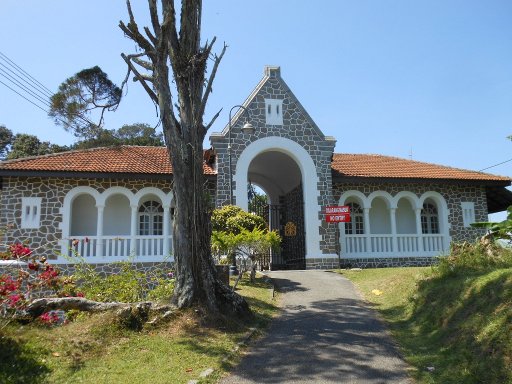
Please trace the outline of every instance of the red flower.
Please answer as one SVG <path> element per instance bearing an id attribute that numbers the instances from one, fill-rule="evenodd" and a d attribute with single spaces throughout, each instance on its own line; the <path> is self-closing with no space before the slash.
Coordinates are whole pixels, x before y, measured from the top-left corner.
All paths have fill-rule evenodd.
<path id="1" fill-rule="evenodd" d="M 13 258 L 20 258 L 29 256 L 32 252 L 29 248 L 24 246 L 20 243 L 15 243 L 10 246 L 9 249 Z"/>
<path id="2" fill-rule="evenodd" d="M 11 308 L 16 306 L 19 301 L 22 300 L 23 296 L 20 294 L 12 294 L 14 295 L 10 295 L 8 299 L 8 303 Z"/>
<path id="3" fill-rule="evenodd" d="M 28 264 L 28 268 L 31 270 L 37 271 L 39 269 L 39 265 L 34 263 L 29 262 Z"/>
<path id="4" fill-rule="evenodd" d="M 84 293 L 80 292 L 77 292 L 76 295 L 76 297 L 84 297 Z"/>
<path id="5" fill-rule="evenodd" d="M 17 281 L 12 279 L 10 276 L 6 275 L 2 275 L 1 277 L 0 275 L 0 296 L 6 296 L 10 293 L 15 291 L 19 289 L 20 285 L 21 284 Z"/>

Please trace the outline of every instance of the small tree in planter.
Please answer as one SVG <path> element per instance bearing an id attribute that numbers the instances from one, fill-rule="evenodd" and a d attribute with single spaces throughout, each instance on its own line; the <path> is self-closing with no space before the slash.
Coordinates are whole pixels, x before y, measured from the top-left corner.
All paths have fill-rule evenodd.
<path id="1" fill-rule="evenodd" d="M 233 257 L 240 256 L 251 260 L 251 283 L 254 279 L 257 265 L 261 261 L 261 257 L 270 249 L 277 247 L 280 243 L 281 239 L 277 232 L 269 231 L 264 219 L 254 214 L 245 212 L 239 207 L 228 205 L 214 211 L 212 215 L 212 248 L 214 252 L 222 252 Z"/>

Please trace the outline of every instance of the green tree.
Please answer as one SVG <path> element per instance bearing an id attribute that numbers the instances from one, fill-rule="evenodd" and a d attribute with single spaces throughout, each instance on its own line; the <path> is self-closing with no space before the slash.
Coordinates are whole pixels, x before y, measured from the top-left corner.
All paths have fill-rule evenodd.
<path id="1" fill-rule="evenodd" d="M 254 214 L 246 212 L 239 207 L 228 205 L 214 211 L 212 215 L 212 248 L 214 252 L 227 254 L 233 257 L 240 256 L 251 260 L 251 281 L 254 280 L 257 264 L 261 259 L 270 249 L 274 249 L 279 245 L 281 240 L 279 235 L 275 232 L 269 230 L 263 218 Z"/>
<path id="2" fill-rule="evenodd" d="M 14 136 L 11 130 L 2 125 L 0 125 L 0 159 L 5 159 L 7 156 L 10 150 Z"/>
<path id="3" fill-rule="evenodd" d="M 54 118 L 56 124 L 61 125 L 68 131 L 73 132 L 77 137 L 88 138 L 98 137 L 98 133 L 102 128 L 104 120 L 104 113 L 107 111 L 115 111 L 120 103 L 122 93 L 121 89 L 112 82 L 108 77 L 106 73 L 102 71 L 100 67 L 96 66 L 91 68 L 83 70 L 68 78 L 59 86 L 59 90 L 51 98 L 51 103 L 49 116 Z M 95 123 L 91 121 L 93 111 L 99 113 L 98 122 Z"/>
<path id="4" fill-rule="evenodd" d="M 144 123 L 137 123 L 135 124 L 125 125 L 117 130 L 112 130 L 100 129 L 96 132 L 96 136 L 76 142 L 72 147 L 75 149 L 84 149 L 102 147 L 125 145 L 154 146 L 164 146 L 162 133 L 156 133 L 156 129 Z"/>
<path id="5" fill-rule="evenodd" d="M 136 123 L 132 124 L 124 125 L 115 132 L 114 135 L 122 144 L 128 145 L 151 146 L 164 146 L 163 133 L 157 133 L 155 128 L 147 124 L 143 123 Z"/>
<path id="6" fill-rule="evenodd" d="M 69 147 L 52 144 L 47 141 L 41 141 L 35 135 L 23 134 L 16 134 L 13 138 L 10 150 L 7 155 L 7 159 L 14 159 L 32 156 L 44 155 L 69 150 Z"/>

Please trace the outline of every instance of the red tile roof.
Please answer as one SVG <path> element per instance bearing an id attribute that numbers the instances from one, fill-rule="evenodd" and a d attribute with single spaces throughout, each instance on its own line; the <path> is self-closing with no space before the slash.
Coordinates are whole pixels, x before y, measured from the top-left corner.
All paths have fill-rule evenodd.
<path id="1" fill-rule="evenodd" d="M 335 176 L 362 178 L 377 178 L 422 179 L 457 180 L 480 181 L 499 181 L 510 182 L 511 178 L 480 172 L 460 169 L 428 163 L 398 158 L 389 156 L 362 154 L 333 154 L 332 168 Z"/>
<path id="2" fill-rule="evenodd" d="M 70 151 L 55 154 L 5 161 L 0 163 L 0 171 L 27 171 L 36 172 L 40 171 L 57 172 L 149 174 L 161 175 L 173 173 L 170 165 L 165 147 L 125 146 Z M 354 154 L 334 154 L 332 164 L 334 176 L 352 178 L 370 178 L 427 179 L 510 182 L 510 178 L 479 172 L 459 169 L 427 163 L 380 155 Z M 215 175 L 216 171 L 205 162 L 203 166 L 205 175 Z"/>
<path id="3" fill-rule="evenodd" d="M 0 170 L 37 171 L 76 172 L 105 173 L 162 174 L 172 174 L 172 169 L 165 147 L 125 146 L 106 147 L 83 150 L 77 150 L 41 156 L 31 157 L 7 161 L 0 163 Z M 203 169 L 205 174 L 212 175 L 216 173 L 212 167 L 205 163 Z"/>

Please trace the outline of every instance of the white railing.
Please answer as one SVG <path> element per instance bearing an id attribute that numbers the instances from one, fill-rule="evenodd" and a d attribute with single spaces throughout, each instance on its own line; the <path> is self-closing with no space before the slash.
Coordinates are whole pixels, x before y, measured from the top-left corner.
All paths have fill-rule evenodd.
<path id="1" fill-rule="evenodd" d="M 397 256 L 434 256 L 446 250 L 446 242 L 445 237 L 441 234 L 425 234 L 421 235 L 411 234 L 398 234 L 394 236 L 390 234 L 374 234 L 366 235 L 344 235 L 342 238 L 342 253 L 347 256 L 356 257 L 375 257 L 384 256 L 388 257 Z"/>
<path id="2" fill-rule="evenodd" d="M 367 251 L 366 240 L 366 236 L 364 235 L 350 235 L 346 237 L 345 248 L 345 252 L 350 254 L 355 253 L 366 253 Z"/>
<path id="3" fill-rule="evenodd" d="M 383 253 L 388 253 L 393 252 L 393 235 L 369 235 L 371 244 L 371 252 L 376 254 Z"/>
<path id="4" fill-rule="evenodd" d="M 427 235 L 423 235 L 422 242 L 423 240 L 423 247 L 424 251 L 429 252 L 440 252 L 444 250 L 445 249 L 444 244 L 444 239 L 442 235 L 436 234 L 429 235 L 431 234 Z"/>
<path id="5" fill-rule="evenodd" d="M 418 248 L 419 241 L 419 237 L 416 235 L 397 235 L 397 246 L 398 250 L 396 251 L 403 253 L 415 253 L 419 252 L 419 246 Z"/>
<path id="6" fill-rule="evenodd" d="M 100 237 L 92 236 L 75 236 L 68 241 L 69 256 L 79 256 L 85 259 L 101 259 L 107 262 L 113 260 L 127 259 L 133 257 L 136 259 L 143 259 L 162 260 L 169 255 L 163 253 L 168 253 L 171 248 L 171 238 L 164 239 L 164 236 L 137 236 L 133 239 L 129 236 L 104 236 Z M 167 241 L 167 247 L 165 247 L 165 241 Z"/>

